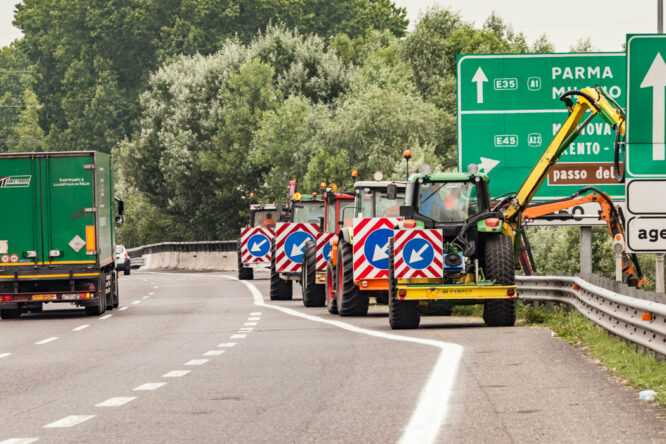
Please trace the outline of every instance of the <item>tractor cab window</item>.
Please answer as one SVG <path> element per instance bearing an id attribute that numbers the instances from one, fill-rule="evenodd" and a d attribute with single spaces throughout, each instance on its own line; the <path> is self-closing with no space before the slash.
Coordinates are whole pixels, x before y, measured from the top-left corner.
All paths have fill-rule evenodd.
<path id="1" fill-rule="evenodd" d="M 403 204 L 405 194 L 403 189 L 398 189 L 397 193 L 394 199 L 388 199 L 386 190 L 366 188 L 357 192 L 357 204 L 356 209 L 359 217 L 399 217 L 399 207 Z"/>
<path id="2" fill-rule="evenodd" d="M 431 219 L 437 222 L 462 222 L 479 212 L 479 206 L 477 190 L 475 184 L 468 182 L 427 182 L 419 185 L 418 196 L 418 213 Z"/>
<path id="3" fill-rule="evenodd" d="M 313 223 L 320 224 L 320 217 L 324 216 L 324 201 L 311 201 L 309 202 L 299 202 L 294 204 L 293 215 L 293 222 L 298 223 Z"/>
<path id="4" fill-rule="evenodd" d="M 354 211 L 353 209 L 354 205 L 354 201 L 348 200 L 343 201 L 339 201 L 339 217 L 342 221 L 344 227 L 349 227 L 353 225 Z"/>
<path id="5" fill-rule="evenodd" d="M 274 227 L 279 217 L 277 210 L 262 210 L 254 212 L 252 227 Z"/>

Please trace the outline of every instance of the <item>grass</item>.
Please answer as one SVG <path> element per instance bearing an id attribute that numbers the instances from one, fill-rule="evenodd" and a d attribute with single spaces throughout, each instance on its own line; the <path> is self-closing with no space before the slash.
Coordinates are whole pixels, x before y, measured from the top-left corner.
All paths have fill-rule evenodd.
<path id="1" fill-rule="evenodd" d="M 654 390 L 657 394 L 656 399 L 661 405 L 666 406 L 666 362 L 659 361 L 654 357 L 637 351 L 617 337 L 610 336 L 607 332 L 590 321 L 577 311 L 567 306 L 555 306 L 551 311 L 544 307 L 535 308 L 518 304 L 517 316 L 528 324 L 544 325 L 550 328 L 562 338 L 575 345 L 585 347 L 591 356 L 602 362 L 610 371 L 626 381 L 630 385 L 640 390 Z"/>

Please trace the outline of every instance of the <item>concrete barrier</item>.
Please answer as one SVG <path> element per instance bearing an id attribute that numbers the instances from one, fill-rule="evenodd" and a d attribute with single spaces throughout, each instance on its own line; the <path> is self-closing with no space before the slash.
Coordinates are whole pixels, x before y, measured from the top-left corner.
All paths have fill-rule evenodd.
<path id="1" fill-rule="evenodd" d="M 146 270 L 180 270 L 203 271 L 237 271 L 237 252 L 233 251 L 203 251 L 201 252 L 170 252 L 148 253 L 143 255 L 144 261 L 144 265 L 139 269 Z"/>

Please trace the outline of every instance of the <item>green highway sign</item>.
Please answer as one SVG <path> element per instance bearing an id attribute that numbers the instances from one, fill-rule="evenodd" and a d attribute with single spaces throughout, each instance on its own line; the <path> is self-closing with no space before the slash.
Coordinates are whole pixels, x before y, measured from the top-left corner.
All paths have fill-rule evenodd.
<path id="1" fill-rule="evenodd" d="M 666 122 L 666 105 L 665 101 L 666 79 L 666 35 L 630 35 L 627 39 L 627 133 L 627 176 L 632 177 L 666 177 L 666 147 L 664 138 Z"/>
<path id="2" fill-rule="evenodd" d="M 623 107 L 625 103 L 626 61 L 625 53 L 587 53 L 579 54 L 462 55 L 457 57 L 458 141 L 459 170 L 466 171 L 469 164 L 475 163 L 490 176 L 490 195 L 495 196 L 517 191 L 555 134 L 568 117 L 568 111 L 559 98 L 566 91 L 600 85 Z M 613 167 L 615 132 L 598 116 L 566 150 L 535 196 L 535 200 L 548 200 L 569 196 L 584 186 L 595 185 L 616 199 L 624 200 L 624 185 L 616 183 Z"/>

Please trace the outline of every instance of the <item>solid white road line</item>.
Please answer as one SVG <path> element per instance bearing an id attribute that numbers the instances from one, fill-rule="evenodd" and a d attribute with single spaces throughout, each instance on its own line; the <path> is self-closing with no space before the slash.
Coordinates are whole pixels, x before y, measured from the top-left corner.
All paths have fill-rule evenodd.
<path id="1" fill-rule="evenodd" d="M 390 340 L 428 345 L 440 349 L 440 355 L 426 383 L 421 392 L 418 403 L 398 443 L 405 444 L 417 443 L 421 444 L 434 442 L 447 415 L 450 399 L 463 350 L 462 346 L 441 341 L 404 336 L 366 329 L 339 321 L 330 320 L 307 314 L 288 308 L 265 303 L 261 292 L 251 283 L 244 281 L 239 281 L 248 288 L 253 297 L 255 305 L 266 307 L 294 316 L 312 321 L 332 325 L 353 332 Z M 223 276 L 231 280 L 238 280 L 232 277 Z"/>
<path id="2" fill-rule="evenodd" d="M 190 370 L 173 370 L 175 371 L 171 371 L 163 375 L 163 377 L 181 377 L 186 375 L 192 371 Z"/>
<path id="3" fill-rule="evenodd" d="M 246 338 L 247 335 L 245 334 L 235 334 L 231 336 L 230 339 L 241 339 Z"/>
<path id="4" fill-rule="evenodd" d="M 257 324 L 257 322 L 248 322 L 244 323 L 244 326 L 256 326 Z"/>
<path id="5" fill-rule="evenodd" d="M 142 302 L 140 300 L 136 300 L 131 303 L 136 305 Z"/>
<path id="6" fill-rule="evenodd" d="M 252 312 L 251 311 L 250 316 L 260 316 L 263 314 L 260 312 Z"/>
<path id="7" fill-rule="evenodd" d="M 93 418 L 96 415 L 71 415 L 59 420 L 44 426 L 44 428 L 67 428 L 75 426 Z"/>
<path id="8" fill-rule="evenodd" d="M 137 398 L 135 397 L 114 397 L 100 403 L 95 406 L 98 407 L 116 407 L 121 406 Z"/>
<path id="9" fill-rule="evenodd" d="M 218 356 L 224 353 L 226 351 L 224 350 L 212 350 L 210 351 L 206 351 L 208 352 L 204 353 L 204 356 Z"/>
<path id="10" fill-rule="evenodd" d="M 191 360 L 184 364 L 184 365 L 189 366 L 195 366 L 202 365 L 210 361 L 208 360 L 210 359 L 193 359 L 195 360 Z"/>
<path id="11" fill-rule="evenodd" d="M 228 348 L 233 347 L 237 344 L 233 342 L 229 343 L 222 343 L 218 345 L 218 347 L 223 348 Z"/>
<path id="12" fill-rule="evenodd" d="M 84 329 L 89 327 L 91 325 L 89 324 L 86 324 L 82 325 L 71 330 L 74 331 L 80 331 Z"/>
<path id="13" fill-rule="evenodd" d="M 129 307 L 128 306 L 124 306 L 122 307 L 121 307 L 117 310 L 122 311 L 127 310 Z"/>
<path id="14" fill-rule="evenodd" d="M 45 339 L 41 341 L 36 342 L 35 345 L 40 345 L 48 343 L 54 341 L 58 339 L 58 337 L 52 337 Z"/>
<path id="15" fill-rule="evenodd" d="M 159 382 L 155 383 L 147 383 L 137 387 L 132 390 L 136 391 L 142 391 L 155 390 L 162 387 L 167 384 L 164 382 Z"/>
<path id="16" fill-rule="evenodd" d="M 0 444 L 29 444 L 39 440 L 39 438 L 11 438 L 6 440 L 0 441 Z"/>
<path id="17" fill-rule="evenodd" d="M 108 314 L 107 315 L 100 317 L 99 320 L 104 320 L 109 318 L 113 316 L 114 315 Z"/>
<path id="18" fill-rule="evenodd" d="M 0 358 L 4 358 L 9 356 L 12 354 L 10 353 L 0 353 Z"/>

